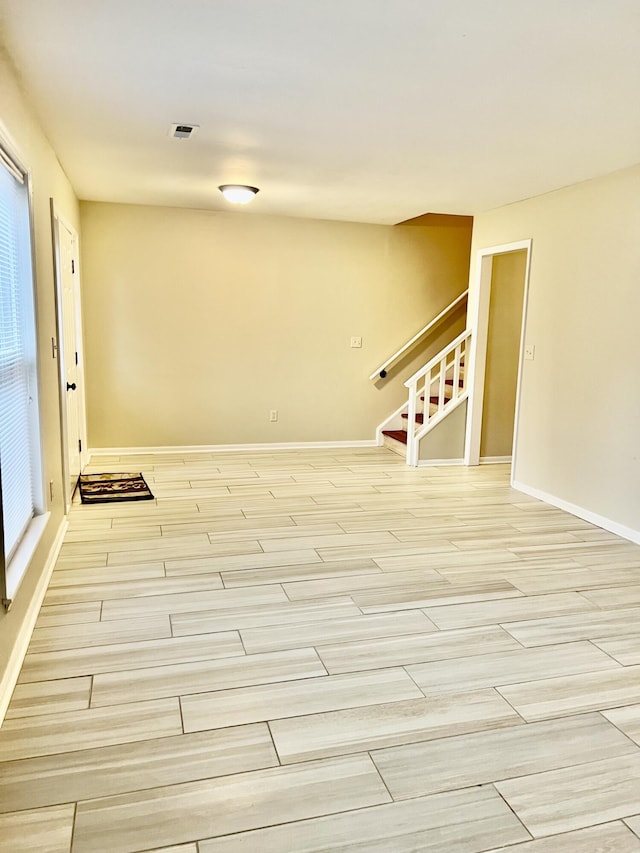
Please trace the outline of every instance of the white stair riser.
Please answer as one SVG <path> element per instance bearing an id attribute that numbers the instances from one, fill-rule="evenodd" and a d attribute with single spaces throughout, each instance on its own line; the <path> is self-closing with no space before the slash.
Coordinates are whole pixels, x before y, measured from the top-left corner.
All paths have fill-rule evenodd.
<path id="1" fill-rule="evenodd" d="M 406 445 L 388 436 L 384 436 L 383 445 L 384 447 L 401 456 L 406 459 Z"/>

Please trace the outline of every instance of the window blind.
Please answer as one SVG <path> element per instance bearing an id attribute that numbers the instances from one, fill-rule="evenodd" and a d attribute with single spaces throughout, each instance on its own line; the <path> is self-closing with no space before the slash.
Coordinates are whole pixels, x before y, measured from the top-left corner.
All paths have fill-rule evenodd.
<path id="1" fill-rule="evenodd" d="M 28 188 L 18 165 L 3 151 L 0 160 L 0 485 L 2 492 L 2 504 L 5 562 L 9 561 L 34 515 L 34 427 L 36 375 L 34 311 Z"/>

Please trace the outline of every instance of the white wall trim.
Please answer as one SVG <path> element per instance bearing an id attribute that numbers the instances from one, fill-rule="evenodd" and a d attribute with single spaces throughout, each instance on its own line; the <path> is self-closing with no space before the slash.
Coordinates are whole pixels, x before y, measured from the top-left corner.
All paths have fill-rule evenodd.
<path id="1" fill-rule="evenodd" d="M 472 289 L 470 280 L 469 294 L 474 297 L 472 320 L 470 327 L 473 332 L 469 364 L 465 364 L 465 372 L 469 368 L 469 402 L 467 410 L 467 425 L 464 456 L 466 465 L 479 465 L 484 395 L 484 389 L 488 334 L 493 261 L 495 256 L 522 250 L 527 251 L 522 310 L 520 345 L 519 350 L 512 450 L 514 464 L 517 459 L 517 440 L 522 384 L 525 333 L 528 306 L 531 259 L 533 239 L 529 238 L 507 244 L 479 249 L 476 254 L 476 265 L 475 284 Z"/>
<path id="2" fill-rule="evenodd" d="M 408 402 L 406 399 L 396 410 L 377 426 L 376 431 L 376 443 L 380 446 L 384 445 L 384 437 L 382 434 L 383 430 L 397 427 L 401 430 L 402 426 L 401 414 L 408 408 Z"/>
<path id="3" fill-rule="evenodd" d="M 19 675 L 43 600 L 68 527 L 68 520 L 65 515 L 60 525 L 53 543 L 50 549 L 42 571 L 22 622 L 7 665 L 0 679 L 0 725 L 3 720 Z M 10 612 L 5 618 L 12 618 Z"/>
<path id="4" fill-rule="evenodd" d="M 544 491 L 513 480 L 512 485 L 515 489 L 565 511 L 634 543 L 640 545 L 640 531 L 626 526 L 594 512 Z"/>
<path id="5" fill-rule="evenodd" d="M 34 516 L 27 528 L 12 558 L 6 568 L 6 595 L 9 600 L 13 600 L 28 569 L 34 553 L 43 536 L 50 518 L 50 512 Z"/>
<path id="6" fill-rule="evenodd" d="M 152 454 L 181 454 L 211 452 L 266 451 L 309 449 L 353 448 L 362 447 L 377 447 L 377 440 L 365 440 L 317 442 L 293 442 L 271 443 L 214 445 L 165 446 L 96 448 L 88 450 L 90 457 L 139 455 Z"/>
<path id="7" fill-rule="evenodd" d="M 464 458 L 454 458 L 450 459 L 426 459 L 418 460 L 417 467 L 423 467 L 459 466 L 466 464 Z M 512 460 L 512 456 L 490 456 L 486 457 L 481 457 L 479 461 L 479 465 L 492 464 L 510 464 Z"/>

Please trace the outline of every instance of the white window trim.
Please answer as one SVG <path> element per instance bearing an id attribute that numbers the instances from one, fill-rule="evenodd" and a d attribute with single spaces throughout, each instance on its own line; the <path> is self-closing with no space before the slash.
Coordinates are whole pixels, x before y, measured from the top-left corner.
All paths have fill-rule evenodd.
<path id="1" fill-rule="evenodd" d="M 50 518 L 50 512 L 35 516 L 21 540 L 6 568 L 5 585 L 5 598 L 8 602 L 12 602 L 23 578 L 28 568 L 33 555 L 41 540 Z"/>
<path id="2" fill-rule="evenodd" d="M 31 262 L 31 282 L 34 311 L 34 343 L 36 366 L 36 387 L 34 391 L 33 426 L 37 434 L 37 439 L 34 443 L 34 480 L 33 484 L 34 516 L 12 556 L 5 566 L 4 547 L 0 548 L 0 594 L 1 602 L 5 610 L 9 609 L 47 525 L 50 515 L 45 505 L 45 491 L 41 421 L 40 416 L 40 386 L 41 380 L 39 358 L 39 332 L 36 273 L 34 211 L 31 169 L 26 164 L 27 160 L 4 124 L 0 120 L 0 146 L 3 150 L 2 160 L 5 161 L 5 153 L 19 169 L 27 189 L 28 201 Z M 3 533 L 0 528 L 0 541 Z"/>

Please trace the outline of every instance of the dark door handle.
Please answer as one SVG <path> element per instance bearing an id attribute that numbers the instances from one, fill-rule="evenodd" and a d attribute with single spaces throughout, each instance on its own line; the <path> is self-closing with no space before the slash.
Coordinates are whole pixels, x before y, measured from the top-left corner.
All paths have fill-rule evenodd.
<path id="1" fill-rule="evenodd" d="M 70 384 L 70 383 L 67 382 L 66 388 L 67 386 L 67 391 L 71 390 L 75 391 L 77 387 L 75 382 Z"/>

